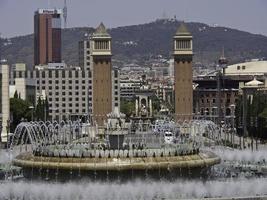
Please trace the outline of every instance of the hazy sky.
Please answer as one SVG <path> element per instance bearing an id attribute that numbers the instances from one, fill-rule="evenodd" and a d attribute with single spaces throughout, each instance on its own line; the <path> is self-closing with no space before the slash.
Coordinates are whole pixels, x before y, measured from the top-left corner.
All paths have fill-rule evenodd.
<path id="1" fill-rule="evenodd" d="M 88 26 L 93 27 L 97 26 L 102 20 L 107 27 L 113 27 L 136 24 L 148 22 L 160 18 L 164 15 L 171 17 L 176 15 L 178 20 L 181 20 L 207 23 L 211 25 L 216 24 L 256 33 L 267 35 L 267 0 L 67 0 L 68 4 L 68 27 Z M 38 8 L 47 8 L 49 0 L 0 0 L 0 32 L 6 37 L 28 34 L 33 32 L 33 13 Z M 64 0 L 50 0 L 50 7 L 63 7 Z"/>

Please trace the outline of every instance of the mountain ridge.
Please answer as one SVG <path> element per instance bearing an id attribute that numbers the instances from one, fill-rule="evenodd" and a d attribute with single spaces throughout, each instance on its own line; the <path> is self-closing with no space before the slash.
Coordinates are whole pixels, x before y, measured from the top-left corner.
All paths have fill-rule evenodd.
<path id="1" fill-rule="evenodd" d="M 245 31 L 224 27 L 213 27 L 203 23 L 193 22 L 186 23 L 194 38 L 193 42 L 194 50 L 194 62 L 198 63 L 202 63 L 206 65 L 216 62 L 220 56 L 223 47 L 224 47 L 226 56 L 230 61 L 230 63 L 240 62 L 246 59 L 259 58 L 263 58 L 267 57 L 267 37 L 263 35 L 250 33 Z M 138 60 L 140 61 L 149 59 L 149 57 L 157 55 L 162 55 L 167 58 L 170 58 L 172 53 L 172 43 L 173 37 L 181 21 L 173 20 L 157 20 L 152 22 L 136 25 L 121 26 L 116 28 L 107 29 L 112 37 L 113 43 L 112 48 L 115 60 L 122 60 L 128 62 L 132 60 Z M 9 64 L 23 62 L 30 66 L 33 64 L 33 34 L 10 38 L 12 44 L 3 47 L 3 57 L 7 59 Z M 89 27 L 73 27 L 75 28 L 62 29 L 62 58 L 67 64 L 74 65 L 78 65 L 78 42 L 84 38 L 84 34 L 93 32 L 95 28 Z"/>

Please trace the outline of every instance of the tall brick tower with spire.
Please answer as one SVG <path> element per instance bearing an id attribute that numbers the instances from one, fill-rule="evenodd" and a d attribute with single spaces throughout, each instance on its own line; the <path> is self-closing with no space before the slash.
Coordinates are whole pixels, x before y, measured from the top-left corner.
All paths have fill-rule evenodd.
<path id="1" fill-rule="evenodd" d="M 101 23 L 93 34 L 90 39 L 91 57 L 92 66 L 91 64 L 92 77 L 92 107 L 92 116 L 99 126 L 103 126 L 104 122 L 107 118 L 108 113 L 112 112 L 112 66 L 111 59 L 112 55 L 111 50 L 111 37 L 108 33 L 103 23 Z"/>
<path id="2" fill-rule="evenodd" d="M 192 119 L 193 107 L 193 98 L 192 75 L 192 65 L 193 51 L 192 34 L 188 30 L 184 22 L 182 22 L 176 33 L 174 37 L 174 50 L 173 54 L 174 58 L 174 73 L 175 95 L 175 115 L 176 121 L 181 120 L 181 121 L 188 120 Z"/>

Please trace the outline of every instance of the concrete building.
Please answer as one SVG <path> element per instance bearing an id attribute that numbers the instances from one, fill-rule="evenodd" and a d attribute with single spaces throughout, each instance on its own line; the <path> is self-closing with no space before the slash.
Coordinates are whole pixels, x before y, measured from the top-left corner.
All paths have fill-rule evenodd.
<path id="1" fill-rule="evenodd" d="M 174 76 L 174 59 L 170 59 L 169 61 L 169 65 L 168 74 L 171 78 L 172 77 Z"/>
<path id="2" fill-rule="evenodd" d="M 55 69 L 37 70 L 21 72 L 17 71 L 11 73 L 11 88 L 14 87 L 13 92 L 17 91 L 23 99 L 31 100 L 33 97 L 33 87 L 34 89 L 34 103 L 35 105 L 39 97 L 44 100 L 47 99 L 49 104 L 49 115 L 47 119 L 59 120 L 66 119 L 75 119 L 92 115 L 93 104 L 92 93 L 93 95 L 92 79 L 93 81 L 91 70 L 82 70 L 74 68 L 73 69 L 67 68 L 63 70 Z M 120 106 L 119 89 L 119 72 L 115 69 L 112 73 L 112 108 L 118 107 Z"/>
<path id="3" fill-rule="evenodd" d="M 80 66 L 83 70 L 84 69 L 88 70 L 90 67 L 90 41 L 88 37 L 87 36 L 84 40 L 80 41 L 79 42 L 79 68 Z"/>
<path id="4" fill-rule="evenodd" d="M 91 68 L 93 80 L 92 81 L 92 118 L 96 121 L 98 125 L 102 126 L 107 119 L 107 114 L 112 112 L 112 69 L 111 58 L 112 54 L 111 47 L 111 38 L 102 22 L 97 28 L 90 38 L 90 46 L 91 58 L 90 56 L 91 63 L 90 68 Z"/>
<path id="5" fill-rule="evenodd" d="M 0 77 L 1 81 L 0 94 L 0 102 L 1 124 L 1 141 L 2 143 L 6 143 L 8 139 L 8 136 L 10 124 L 9 125 L 10 119 L 10 109 L 9 90 L 9 66 L 7 65 L 0 65 Z"/>
<path id="6" fill-rule="evenodd" d="M 26 64 L 24 63 L 15 63 L 17 64 L 13 64 L 12 67 L 12 71 L 26 71 Z"/>
<path id="7" fill-rule="evenodd" d="M 126 99 L 132 99 L 134 98 L 136 93 L 139 92 L 142 85 L 142 80 L 138 79 L 121 79 L 120 82 L 120 97 Z"/>
<path id="8" fill-rule="evenodd" d="M 220 101 L 222 117 L 223 116 L 225 117 L 224 121 L 232 117 L 237 102 L 240 95 L 243 91 L 242 90 L 246 85 L 246 83 L 250 83 L 253 79 L 256 79 L 262 83 L 261 89 L 266 91 L 267 87 L 267 61 L 250 61 L 252 62 L 239 63 L 225 67 L 225 72 L 221 85 L 221 95 Z M 200 75 L 194 78 L 194 82 L 197 86 L 194 90 L 194 113 L 215 121 L 218 116 L 218 105 L 217 101 L 218 93 L 218 78 L 215 72 L 205 75 Z"/>
<path id="9" fill-rule="evenodd" d="M 35 12 L 34 19 L 34 65 L 41 65 L 51 63 L 61 63 L 61 20 L 62 10 L 58 9 L 39 9 Z"/>
<path id="10" fill-rule="evenodd" d="M 191 34 L 183 22 L 178 29 L 174 38 L 174 54 L 173 52 L 174 60 L 174 74 L 175 96 L 175 114 L 176 120 L 189 120 L 192 118 L 193 108 L 193 103 L 192 72 L 192 65 L 193 49 L 193 45 L 192 40 L 193 38 Z"/>

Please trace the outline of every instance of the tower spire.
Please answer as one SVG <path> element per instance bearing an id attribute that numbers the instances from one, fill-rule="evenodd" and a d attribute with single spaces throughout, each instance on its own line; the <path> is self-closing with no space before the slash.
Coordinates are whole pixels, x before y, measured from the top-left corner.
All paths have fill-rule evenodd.
<path id="1" fill-rule="evenodd" d="M 67 0 L 64 0 L 64 5 L 63 12 L 64 24 L 64 28 L 67 28 Z"/>
<path id="2" fill-rule="evenodd" d="M 225 54 L 224 45 L 222 48 L 222 54 L 220 58 L 219 59 L 219 64 L 222 65 L 226 65 L 228 62 L 227 58 L 226 60 Z"/>

